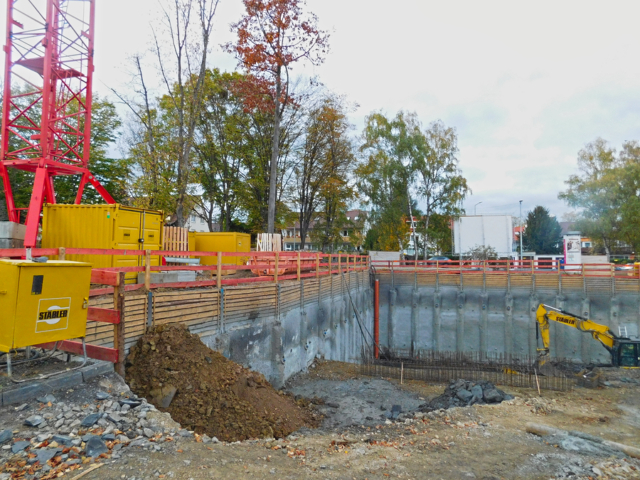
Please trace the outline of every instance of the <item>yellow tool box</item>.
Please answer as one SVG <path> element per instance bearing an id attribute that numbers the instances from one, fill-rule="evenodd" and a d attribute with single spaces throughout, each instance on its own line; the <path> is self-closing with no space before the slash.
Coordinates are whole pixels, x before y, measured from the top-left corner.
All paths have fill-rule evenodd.
<path id="1" fill-rule="evenodd" d="M 91 265 L 86 263 L 53 260 L 42 263 L 26 260 L 16 260 L 0 259 L 0 351 L 7 352 L 13 349 L 85 336 L 91 275 Z"/>

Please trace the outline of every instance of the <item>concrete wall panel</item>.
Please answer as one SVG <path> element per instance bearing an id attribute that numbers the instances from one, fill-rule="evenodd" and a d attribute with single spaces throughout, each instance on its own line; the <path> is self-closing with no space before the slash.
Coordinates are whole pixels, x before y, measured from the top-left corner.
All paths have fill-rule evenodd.
<path id="1" fill-rule="evenodd" d="M 456 351 L 477 351 L 491 353 L 511 353 L 521 355 L 536 355 L 536 349 L 542 346 L 541 340 L 536 338 L 535 313 L 540 302 L 607 324 L 617 335 L 619 324 L 630 323 L 640 326 L 640 299 L 638 293 L 629 290 L 616 292 L 614 283 L 609 278 L 603 286 L 585 281 L 583 289 L 572 279 L 565 282 L 571 289 L 562 287 L 561 282 L 549 282 L 549 276 L 541 278 L 538 289 L 535 278 L 530 282 L 505 282 L 506 288 L 495 286 L 496 282 L 483 281 L 470 285 L 443 285 L 437 281 L 433 284 L 415 284 L 412 278 L 395 275 L 393 282 L 379 274 L 381 281 L 381 345 L 396 350 L 409 351 L 412 347 L 417 350 Z M 585 362 L 606 363 L 610 361 L 608 352 L 588 334 L 553 322 L 550 327 L 552 356 Z"/>

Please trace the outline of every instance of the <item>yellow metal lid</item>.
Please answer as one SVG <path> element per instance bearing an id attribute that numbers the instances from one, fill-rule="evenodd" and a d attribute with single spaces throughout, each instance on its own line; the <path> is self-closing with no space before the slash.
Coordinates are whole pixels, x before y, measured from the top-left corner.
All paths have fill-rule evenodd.
<path id="1" fill-rule="evenodd" d="M 0 263 L 7 264 L 24 267 L 52 266 L 65 267 L 75 267 L 82 266 L 91 267 L 91 263 L 60 260 L 47 260 L 47 262 L 36 262 L 28 260 L 20 259 L 0 259 Z"/>

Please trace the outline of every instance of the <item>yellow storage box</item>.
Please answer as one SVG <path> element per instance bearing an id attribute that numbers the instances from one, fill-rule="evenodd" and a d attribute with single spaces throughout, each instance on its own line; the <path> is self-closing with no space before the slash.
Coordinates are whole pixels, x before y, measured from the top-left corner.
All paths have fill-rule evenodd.
<path id="1" fill-rule="evenodd" d="M 78 248 L 144 250 L 161 250 L 163 246 L 163 212 L 123 206 L 119 204 L 81 205 L 48 204 L 43 207 L 42 236 L 42 248 Z M 81 255 L 67 255 L 66 259 L 91 263 L 94 268 L 123 267 L 143 266 L 143 258 L 135 256 Z M 152 256 L 151 266 L 160 266 L 160 256 Z M 127 274 L 127 282 L 134 282 L 137 277 L 136 272 Z"/>
<path id="2" fill-rule="evenodd" d="M 245 252 L 249 253 L 251 249 L 251 239 L 249 234 L 233 232 L 195 232 L 195 251 L 228 252 Z M 244 265 L 248 257 L 228 257 L 222 256 L 222 264 Z M 215 265 L 217 262 L 216 256 L 211 257 L 201 257 L 201 265 Z"/>
<path id="3" fill-rule="evenodd" d="M 11 349 L 75 338 L 85 337 L 91 273 L 91 264 L 68 261 L 49 261 L 45 263 L 38 263 L 26 260 L 10 260 L 0 259 L 0 326 L 0 351 L 7 352 Z"/>

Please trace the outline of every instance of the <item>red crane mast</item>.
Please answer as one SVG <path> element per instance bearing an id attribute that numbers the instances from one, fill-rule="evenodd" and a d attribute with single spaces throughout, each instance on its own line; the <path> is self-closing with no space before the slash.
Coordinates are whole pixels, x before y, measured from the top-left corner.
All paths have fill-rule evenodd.
<path id="1" fill-rule="evenodd" d="M 5 69 L 2 111 L 2 129 L 0 133 L 0 176 L 3 184 L 9 221 L 20 223 L 22 210 L 26 210 L 26 228 L 25 247 L 35 247 L 43 202 L 56 203 L 54 177 L 62 175 L 80 175 L 75 203 L 80 204 L 86 183 L 91 183 L 108 203 L 116 203 L 89 170 L 94 42 L 95 0 L 7 0 L 7 22 L 5 52 Z M 10 174 L 11 168 L 34 173 L 32 192 L 28 208 L 16 208 Z"/>

